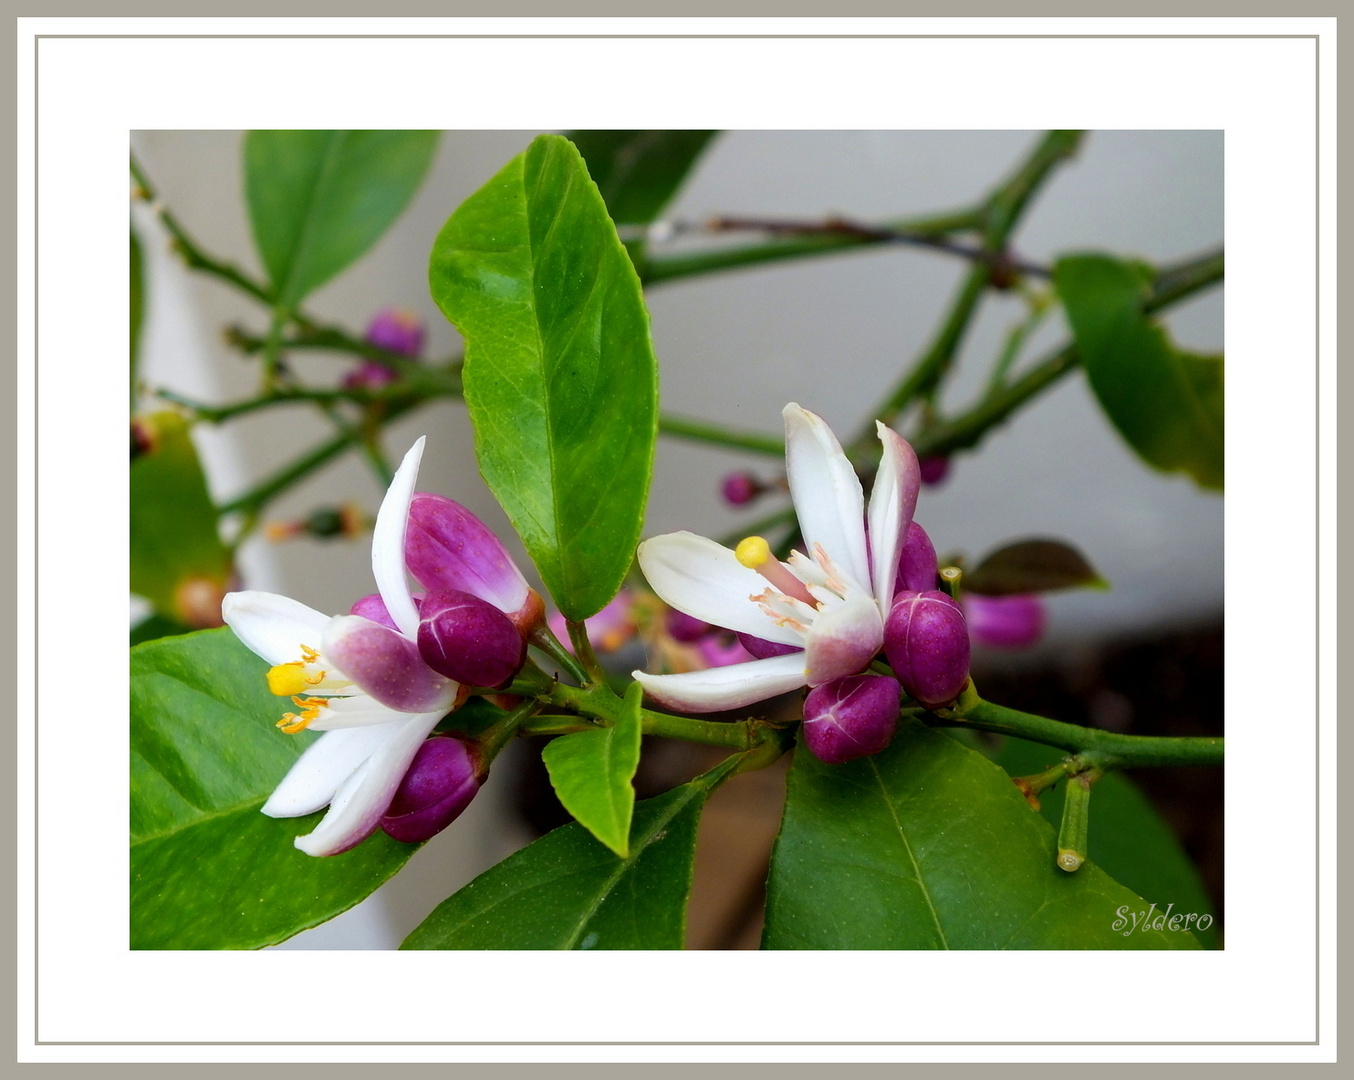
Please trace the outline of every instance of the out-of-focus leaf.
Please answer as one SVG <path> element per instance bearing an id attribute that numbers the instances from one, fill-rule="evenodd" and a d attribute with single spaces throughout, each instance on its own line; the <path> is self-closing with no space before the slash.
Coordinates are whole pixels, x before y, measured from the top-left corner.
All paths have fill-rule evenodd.
<path id="1" fill-rule="evenodd" d="M 692 130 L 582 130 L 568 132 L 567 136 L 579 150 L 613 220 L 618 224 L 646 224 L 654 220 L 673 196 L 717 132 Z"/>
<path id="2" fill-rule="evenodd" d="M 264 676 L 267 667 L 225 628 L 152 641 L 131 650 L 130 942 L 133 949 L 251 949 L 275 943 L 337 915 L 362 900 L 399 869 L 416 849 L 379 833 L 342 856 L 310 857 L 293 847 L 294 837 L 311 831 L 321 815 L 279 820 L 260 814 L 260 807 L 315 735 L 305 732 L 287 736 L 274 727 L 285 701 L 269 694 Z"/>
<path id="3" fill-rule="evenodd" d="M 731 758 L 695 780 L 635 806 L 627 858 L 622 859 L 602 845 L 577 822 L 558 828 L 484 873 L 437 907 L 403 944 L 403 949 L 681 949 L 685 938 L 685 910 L 690 891 L 696 831 L 706 797 L 735 767 L 737 758 Z"/>
<path id="4" fill-rule="evenodd" d="M 130 633 L 130 645 L 134 646 L 142 643 L 160 638 L 179 635 L 191 632 L 190 628 L 158 614 L 153 613 L 148 617 L 132 627 Z"/>
<path id="5" fill-rule="evenodd" d="M 593 615 L 614 596 L 631 565 L 647 500 L 657 428 L 657 372 L 639 280 L 575 146 L 562 136 L 540 136 L 450 217 L 433 246 L 429 277 L 433 298 L 466 339 L 464 385 L 481 473 L 508 514 L 562 613 L 578 621 Z"/>
<path id="6" fill-rule="evenodd" d="M 185 421 L 175 412 L 159 412 L 136 420 L 149 447 L 132 461 L 130 471 L 130 591 L 148 599 L 160 615 L 189 627 L 220 625 L 220 605 L 231 571 L 230 557 L 217 532 L 217 515 Z"/>
<path id="7" fill-rule="evenodd" d="M 1078 255 L 1058 260 L 1053 278 L 1065 308 L 1091 387 L 1109 418 L 1138 455 L 1159 470 L 1187 472 L 1201 487 L 1222 489 L 1224 467 L 1223 365 L 1221 356 L 1203 357 L 1176 349 L 1162 327 L 1143 314 L 1147 285 L 1140 267 L 1104 255 Z"/>
<path id="8" fill-rule="evenodd" d="M 1125 936 L 1115 920 L 1149 905 L 1090 862 L 1071 875 L 1055 867 L 1056 832 L 1023 800 L 1006 773 L 978 753 L 914 721 L 908 721 L 885 752 L 841 765 L 826 765 L 799 747 L 790 773 L 785 813 L 769 876 L 764 948 L 789 949 L 1185 949 L 1200 947 L 1191 933 L 1145 929 Z"/>
<path id="9" fill-rule="evenodd" d="M 965 572 L 962 580 L 965 590 L 985 595 L 997 596 L 1033 593 L 1080 587 L 1108 588 L 1108 584 L 1077 549 L 1061 541 L 1050 539 L 1028 539 L 1006 545 L 989 554 L 971 571 Z"/>
<path id="10" fill-rule="evenodd" d="M 144 320 L 145 302 L 145 285 L 142 247 L 135 230 L 130 230 L 130 381 L 132 410 L 136 409 L 140 340 Z"/>
<path id="11" fill-rule="evenodd" d="M 631 821 L 635 799 L 632 781 L 640 759 L 642 686 L 632 682 L 627 689 L 623 707 L 614 726 L 565 735 L 552 740 L 541 753 L 556 793 L 566 810 L 595 837 L 622 858 L 627 857 Z"/>
<path id="12" fill-rule="evenodd" d="M 437 140 L 437 132 L 385 130 L 370 131 L 260 130 L 247 133 L 244 145 L 245 189 L 256 246 L 270 278 L 274 303 L 289 312 L 309 293 L 339 273 L 369 250 L 407 206 L 429 168 Z"/>

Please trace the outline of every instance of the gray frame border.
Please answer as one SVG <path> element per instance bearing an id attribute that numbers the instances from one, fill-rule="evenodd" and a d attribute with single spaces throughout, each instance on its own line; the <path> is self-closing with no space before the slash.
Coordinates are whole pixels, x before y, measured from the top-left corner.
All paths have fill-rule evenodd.
<path id="1" fill-rule="evenodd" d="M 39 34 L 34 36 L 34 209 L 38 203 L 39 147 L 38 75 L 42 41 L 49 39 L 133 38 L 356 39 L 446 38 L 451 39 L 629 39 L 656 38 L 693 39 L 1059 39 L 1311 39 L 1315 48 L 1312 77 L 1315 82 L 1316 236 L 1315 356 L 1316 400 L 1313 410 L 1313 448 L 1316 458 L 1316 652 L 1320 652 L 1320 432 L 1320 255 L 1320 162 L 1323 156 L 1320 135 L 1320 34 L 656 34 L 654 34 L 521 34 Z M 1316 859 L 1315 995 L 1316 1017 L 1315 1037 L 1309 1041 L 809 1041 L 778 1042 L 762 1041 L 524 1041 L 502 1042 L 470 1041 L 44 1041 L 39 1037 L 38 984 L 41 979 L 36 931 L 34 938 L 34 1044 L 40 1046 L 1315 1046 L 1320 1045 L 1320 979 L 1322 968 L 1320 945 L 1320 860 Z M 37 460 L 38 426 L 37 405 L 41 387 L 38 330 L 38 265 L 42 263 L 36 213 L 34 219 L 34 453 Z M 34 795 L 38 794 L 37 670 L 34 666 Z M 34 469 L 34 564 L 42 557 L 37 544 L 41 492 Z M 1315 845 L 1320 852 L 1320 771 L 1313 771 L 1313 796 L 1317 810 Z M 1318 697 L 1315 717 L 1317 770 L 1320 762 L 1320 701 Z M 37 856 L 34 869 L 34 929 L 39 921 Z M 35 610 L 35 653 L 41 609 Z M 1319 655 L 1312 660 L 1319 687 L 1320 671 Z M 34 843 L 37 852 L 37 826 L 35 822 Z"/>

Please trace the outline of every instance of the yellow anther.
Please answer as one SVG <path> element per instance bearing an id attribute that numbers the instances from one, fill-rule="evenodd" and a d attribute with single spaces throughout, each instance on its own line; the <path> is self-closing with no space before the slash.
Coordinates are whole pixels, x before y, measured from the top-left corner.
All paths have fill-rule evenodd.
<path id="1" fill-rule="evenodd" d="M 303 730 L 319 717 L 321 709 L 327 706 L 327 700 L 323 698 L 292 696 L 293 703 L 302 710 L 299 716 L 293 712 L 285 714 L 276 726 L 285 733 L 292 734 Z"/>
<path id="2" fill-rule="evenodd" d="M 304 680 L 309 686 L 318 686 L 324 679 L 327 673 L 322 670 L 314 675 L 305 677 Z"/>
<path id="3" fill-rule="evenodd" d="M 300 662 L 293 662 L 272 667 L 267 674 L 267 681 L 270 692 L 277 696 L 291 696 L 304 691 L 308 686 L 315 685 L 309 681 L 305 673 L 304 664 Z"/>
<path id="4" fill-rule="evenodd" d="M 735 550 L 735 554 L 739 562 L 746 567 L 753 569 L 759 568 L 771 558 L 771 551 L 768 543 L 762 536 L 750 536 L 740 541 Z"/>
<path id="5" fill-rule="evenodd" d="M 300 646 L 302 654 L 303 663 L 308 664 L 316 662 L 319 658 L 319 653 L 315 650 L 304 644 Z"/>

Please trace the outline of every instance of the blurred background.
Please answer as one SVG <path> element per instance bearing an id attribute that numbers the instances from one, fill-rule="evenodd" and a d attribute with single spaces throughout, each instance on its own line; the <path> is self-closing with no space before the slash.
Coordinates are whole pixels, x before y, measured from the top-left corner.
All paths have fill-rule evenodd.
<path id="1" fill-rule="evenodd" d="M 1160 475 L 1138 460 L 1105 419 L 1079 372 L 1071 375 L 953 462 L 944 483 L 923 489 L 916 516 L 941 551 L 976 559 L 1009 539 L 1056 535 L 1080 548 L 1114 588 L 1050 596 L 1048 632 L 1032 649 L 975 654 L 974 675 L 986 697 L 1064 720 L 1145 734 L 1217 734 L 1222 726 L 1223 500 L 1180 475 Z M 890 245 L 739 270 L 654 286 L 648 292 L 664 411 L 779 435 L 781 407 L 795 400 L 843 432 L 853 432 L 930 339 L 967 266 L 954 256 Z M 715 216 L 876 221 L 951 209 L 979 198 L 1027 152 L 1037 132 L 764 131 L 722 133 L 712 142 L 664 217 L 696 223 Z M 1012 241 L 1017 256 L 1039 262 L 1090 249 L 1169 264 L 1223 241 L 1223 135 L 1215 131 L 1096 131 L 1042 189 Z M 537 755 L 518 745 L 497 764 L 487 788 L 458 822 L 425 846 L 400 874 L 358 907 L 281 948 L 393 948 L 439 901 L 543 830 L 563 822 Z M 444 132 L 431 172 L 410 207 L 367 257 L 307 300 L 307 309 L 358 334 L 381 307 L 406 307 L 427 323 L 429 358 L 456 353 L 461 340 L 428 297 L 426 270 L 431 242 L 449 214 L 539 132 Z M 144 206 L 133 215 L 146 250 L 148 298 L 142 357 L 143 382 L 214 403 L 250 397 L 257 388 L 257 364 L 227 346 L 222 331 L 233 324 L 262 335 L 267 314 L 227 287 L 184 269 Z M 782 771 L 770 770 L 731 781 L 711 802 L 702 825 L 689 929 L 692 948 L 755 948 L 766 856 L 778 824 Z M 207 252 L 259 272 L 243 197 L 239 131 L 141 131 L 131 144 L 163 201 Z M 645 533 L 687 529 L 717 537 L 773 508 L 771 501 L 736 510 L 719 498 L 720 481 L 735 468 L 773 476 L 773 460 L 664 438 L 659 445 Z M 373 587 L 366 536 L 349 541 L 249 542 L 240 555 L 244 584 L 289 594 L 322 611 L 341 611 Z M 222 502 L 333 432 L 310 408 L 277 408 L 195 433 L 214 496 Z M 430 436 L 419 486 L 461 500 L 507 540 L 513 532 L 477 473 L 470 425 L 462 403 L 441 400 L 398 421 L 386 431 L 386 449 L 396 459 L 421 433 Z M 1221 770 L 1172 769 L 1135 774 L 1199 864 L 1221 920 Z M 1017 298 L 989 292 L 941 400 L 951 410 L 979 396 L 993 359 L 1024 308 Z M 383 492 L 364 462 L 351 453 L 311 477 L 269 508 L 268 520 L 295 519 L 351 499 L 373 513 Z M 1212 289 L 1164 317 L 1178 343 L 1199 352 L 1222 350 L 1222 289 Z M 707 763 L 698 747 L 649 746 L 638 782 L 641 798 L 692 776 Z M 289 362 L 306 381 L 337 384 L 354 362 L 338 354 L 296 353 Z M 1033 360 L 1068 338 L 1066 324 L 1055 314 L 1024 351 Z"/>

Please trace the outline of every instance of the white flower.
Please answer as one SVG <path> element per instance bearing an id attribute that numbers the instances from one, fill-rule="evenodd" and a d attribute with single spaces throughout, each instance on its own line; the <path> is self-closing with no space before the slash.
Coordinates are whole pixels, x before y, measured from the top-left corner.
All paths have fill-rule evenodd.
<path id="1" fill-rule="evenodd" d="M 327 616 L 285 596 L 255 591 L 230 593 L 221 608 L 225 621 L 247 647 L 272 665 L 267 678 L 273 694 L 290 697 L 298 711 L 287 713 L 277 725 L 289 733 L 306 728 L 326 733 L 303 753 L 261 810 L 272 817 L 305 816 L 327 805 L 330 809 L 315 830 L 294 840 L 300 850 L 319 857 L 349 850 L 376 830 L 417 750 L 441 718 L 454 707 L 460 687 L 424 664 L 417 645 L 419 615 L 405 577 L 405 532 L 425 440 L 421 437 L 406 455 L 382 503 L 373 532 L 372 563 L 378 590 L 393 627 L 356 615 Z"/>
<path id="2" fill-rule="evenodd" d="M 734 551 L 686 531 L 652 538 L 639 546 L 638 561 L 653 590 L 670 606 L 705 622 L 793 649 L 785 654 L 709 670 L 670 675 L 633 674 L 652 698 L 669 707 L 694 713 L 736 708 L 807 685 L 816 686 L 863 670 L 879 651 L 892 602 L 901 541 L 914 512 L 920 484 L 918 461 L 909 443 L 881 423 L 876 424 L 883 451 L 867 514 L 861 483 L 826 422 L 794 403 L 785 406 L 786 465 L 791 495 L 808 555 L 793 551 L 787 563 L 775 559 L 763 539 L 750 536 Z"/>

